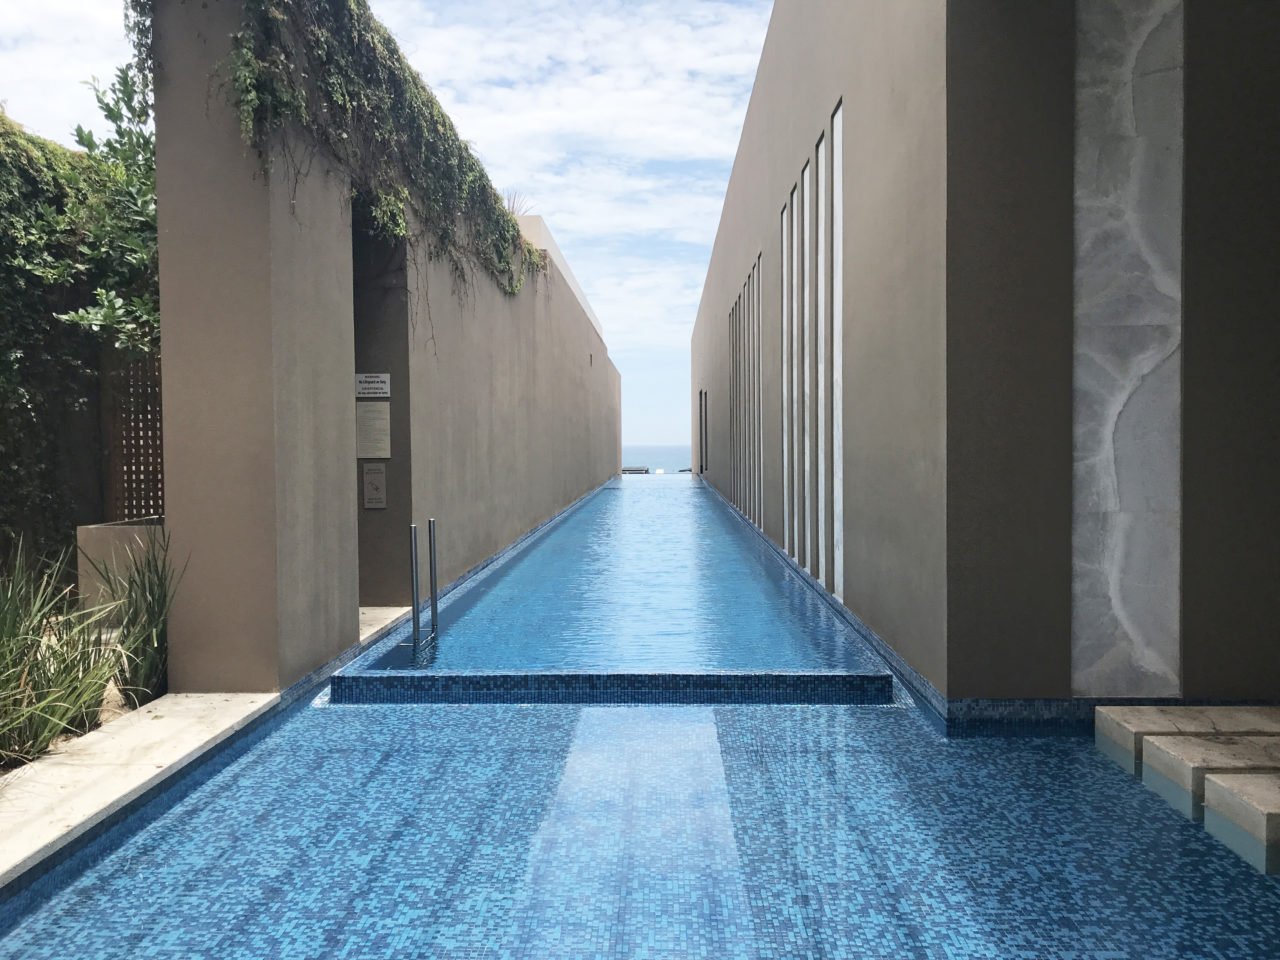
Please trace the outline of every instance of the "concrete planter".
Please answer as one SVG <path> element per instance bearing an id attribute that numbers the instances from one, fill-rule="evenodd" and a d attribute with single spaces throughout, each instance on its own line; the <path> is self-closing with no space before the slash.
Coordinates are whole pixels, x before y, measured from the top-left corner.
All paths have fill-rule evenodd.
<path id="1" fill-rule="evenodd" d="M 151 517 L 136 520 L 77 527 L 77 581 L 82 604 L 86 606 L 94 606 L 109 599 L 104 595 L 104 585 L 94 565 L 119 569 L 129 562 L 130 554 L 136 556 L 139 550 L 147 550 L 152 542 L 164 532 L 164 517 Z"/>

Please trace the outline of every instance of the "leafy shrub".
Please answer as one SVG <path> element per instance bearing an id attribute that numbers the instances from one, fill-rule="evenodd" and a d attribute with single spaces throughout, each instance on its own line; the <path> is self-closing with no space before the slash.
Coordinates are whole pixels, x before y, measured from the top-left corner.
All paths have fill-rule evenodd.
<path id="1" fill-rule="evenodd" d="M 33 561 L 27 549 L 18 542 L 4 572 L 0 574 L 0 764 L 10 765 L 34 759 L 62 735 L 85 733 L 97 724 L 107 685 L 119 668 L 121 651 L 103 632 L 115 609 L 114 603 L 81 611 L 74 591 L 65 585 L 69 554 L 64 552 L 48 562 Z"/>
<path id="2" fill-rule="evenodd" d="M 113 678 L 118 689 L 131 705 L 138 706 L 167 692 L 167 622 L 177 584 L 182 574 L 176 574 L 169 560 L 169 534 L 149 528 L 146 540 L 127 550 L 125 561 L 119 569 L 105 563 L 93 563 L 109 599 L 109 621 L 116 630 L 116 644 L 119 649 L 118 667 Z"/>
<path id="3" fill-rule="evenodd" d="M 67 486 L 68 468 L 60 440 L 66 420 L 86 409 L 95 393 L 102 351 L 114 349 L 130 356 L 158 348 L 158 266 L 156 233 L 154 136 L 149 76 L 132 66 L 122 68 L 108 87 L 93 86 L 99 107 L 112 132 L 100 141 L 82 127 L 76 130 L 80 153 L 31 135 L 0 113 L 0 554 L 21 538 L 39 551 L 67 546 L 71 537 L 75 509 Z"/>

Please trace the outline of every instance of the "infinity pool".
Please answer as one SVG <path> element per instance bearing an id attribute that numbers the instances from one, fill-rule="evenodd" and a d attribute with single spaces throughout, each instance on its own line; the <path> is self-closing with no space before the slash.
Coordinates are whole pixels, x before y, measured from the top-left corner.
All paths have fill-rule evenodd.
<path id="1" fill-rule="evenodd" d="M 496 571 L 486 573 L 441 610 L 441 640 L 430 668 L 440 671 L 520 671 L 687 672 L 726 670 L 885 672 L 884 664 L 812 589 L 790 572 L 770 547 L 695 477 L 677 476 L 626 476 L 613 481 L 517 552 Z M 407 649 L 400 645 L 371 666 L 381 669 L 412 666 Z"/>
<path id="2" fill-rule="evenodd" d="M 26 889 L 0 889 L 0 958 L 16 960 L 422 958 L 445 960 L 902 960 L 1280 960 L 1280 878 L 1263 877 L 1078 737 L 944 739 L 904 696 L 887 705 L 335 705 L 323 693 L 276 715 Z M 441 656 L 461 665 L 849 665 L 864 655 L 777 567 L 756 536 L 693 482 L 638 479 L 602 491 L 458 605 Z"/>

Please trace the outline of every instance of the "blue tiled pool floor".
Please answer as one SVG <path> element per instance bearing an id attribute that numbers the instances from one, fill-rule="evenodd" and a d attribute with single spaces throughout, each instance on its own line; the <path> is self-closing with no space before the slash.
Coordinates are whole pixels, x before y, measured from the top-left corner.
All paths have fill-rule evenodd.
<path id="1" fill-rule="evenodd" d="M 322 958 L 770 958 L 1280 958 L 1280 880 L 1264 878 L 1078 738 L 943 740 L 908 706 L 529 707 L 420 705 L 416 706 L 306 706 L 162 811 L 139 813 L 140 829 L 122 841 L 105 836 L 84 869 L 0 939 L 0 958 Z"/>
<path id="2" fill-rule="evenodd" d="M 487 672 L 689 673 L 727 671 L 886 673 L 885 665 L 863 640 L 698 478 L 683 476 L 625 476 L 614 480 L 517 551 L 492 574 L 486 573 L 446 602 L 441 611 L 441 640 L 429 666 L 432 673 Z M 384 670 L 414 666 L 404 644 L 386 644 L 361 662 L 361 669 Z"/>

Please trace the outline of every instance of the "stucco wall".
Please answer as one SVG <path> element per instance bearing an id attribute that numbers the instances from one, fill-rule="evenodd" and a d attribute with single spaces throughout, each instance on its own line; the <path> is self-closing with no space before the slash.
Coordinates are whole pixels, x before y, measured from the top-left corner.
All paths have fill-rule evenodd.
<path id="1" fill-rule="evenodd" d="M 601 336 L 554 260 L 545 273 L 529 278 L 518 296 L 505 296 L 494 284 L 479 281 L 459 289 L 446 264 L 419 256 L 409 260 L 410 352 L 415 520 L 424 528 L 428 517 L 436 517 L 441 584 L 445 584 L 620 471 L 620 379 Z"/>
<path id="2" fill-rule="evenodd" d="M 1071 578 L 1074 90 L 1074 6 L 1071 0 L 952 0 L 948 6 L 947 81 L 947 255 L 946 356 L 948 695 L 954 698 L 1046 698 L 1070 696 L 1070 586 Z"/>
<path id="3" fill-rule="evenodd" d="M 359 509 L 361 605 L 408 605 L 411 595 L 407 553 L 408 524 L 419 524 L 423 597 L 427 588 L 427 520 L 436 518 L 441 586 L 451 581 L 619 471 L 620 380 L 596 322 L 576 284 L 567 281 L 558 255 L 544 273 L 529 277 L 518 296 L 507 296 L 484 277 L 473 275 L 461 284 L 444 261 L 431 259 L 411 244 L 385 245 L 357 236 L 358 261 L 367 265 L 357 286 L 356 354 L 359 373 L 391 373 L 392 455 L 387 467 L 387 508 Z M 523 218 L 522 229 L 542 243 L 554 243 L 540 218 Z"/>
<path id="4" fill-rule="evenodd" d="M 356 629 L 355 504 L 344 459 L 354 442 L 354 406 L 350 391 L 351 321 L 351 256 L 347 184 L 329 175 L 319 158 L 297 177 L 279 161 L 270 176 L 241 140 L 238 125 L 209 78 L 228 50 L 227 36 L 238 24 L 239 4 L 215 1 L 205 4 L 159 3 L 155 14 L 158 171 L 167 528 L 176 565 L 188 564 L 171 616 L 171 688 L 183 690 L 274 690 L 342 648 Z"/>
<path id="5" fill-rule="evenodd" d="M 1280 4 L 1267 0 L 1186 0 L 1186 108 L 1184 290 L 1182 587 L 1181 644 L 1185 697 L 1280 697 L 1280 467 L 1280 275 L 1275 264 L 1280 243 L 1280 197 L 1275 171 L 1280 145 Z"/>
<path id="6" fill-rule="evenodd" d="M 285 688 L 356 642 L 361 586 L 360 555 L 378 550 L 378 573 L 391 590 L 406 582 L 408 520 L 439 519 L 442 584 L 482 560 L 619 470 L 620 381 L 595 324 L 556 265 L 511 298 L 477 270 L 460 287 L 444 263 L 410 253 L 393 296 L 360 289 L 359 312 L 403 330 L 401 356 L 393 375 L 394 468 L 411 456 L 410 503 L 378 523 L 365 524 L 366 544 L 359 544 L 360 486 L 355 437 L 356 310 L 350 185 L 303 143 L 290 142 L 287 159 L 276 149 L 269 171 L 246 145 L 214 74 L 239 23 L 239 0 L 159 0 L 156 13 L 158 169 L 167 528 L 176 565 L 188 564 L 172 613 L 170 685 L 176 691 L 253 691 Z M 358 365 L 380 361 L 366 341 Z"/>
<path id="7" fill-rule="evenodd" d="M 727 399 L 731 353 L 725 318 L 755 249 L 765 251 L 766 532 L 812 570 L 803 520 L 784 526 L 783 463 L 794 487 L 802 482 L 808 436 L 783 444 L 786 316 L 799 301 L 780 292 L 811 272 L 781 268 L 778 218 L 834 102 L 845 99 L 843 363 L 845 602 L 944 694 L 953 699 L 1184 696 L 1190 698 L 1266 698 L 1280 694 L 1280 643 L 1276 642 L 1280 378 L 1276 236 L 1280 6 L 1270 0 L 954 0 L 819 5 L 779 0 L 762 57 L 693 338 L 693 424 L 701 390 L 711 392 L 710 481 L 730 495 Z"/>
<path id="8" fill-rule="evenodd" d="M 797 185 L 817 231 L 817 183 L 805 194 L 802 168 L 819 171 L 818 138 L 830 151 L 833 109 L 843 103 L 843 274 L 840 414 L 843 424 L 842 517 L 818 507 L 818 481 L 835 450 L 814 404 L 836 384 L 830 366 L 822 379 L 808 350 L 810 389 L 794 418 L 797 432 L 786 452 L 795 497 L 792 554 L 942 692 L 954 697 L 1061 696 L 1069 693 L 1072 261 L 1073 8 L 1069 0 L 1029 4 L 1008 0 L 904 3 L 876 0 L 825 5 L 783 0 L 776 3 L 725 204 L 693 340 L 692 420 L 697 434 L 699 390 L 711 392 L 709 481 L 729 494 L 727 313 L 757 250 L 764 250 L 765 530 L 778 544 L 790 544 L 783 520 L 783 315 L 800 309 L 799 343 L 814 337 L 819 303 L 836 303 L 832 260 L 824 270 L 789 265 L 787 286 L 801 283 L 801 297 L 784 296 L 780 213 Z M 843 534 L 843 579 L 837 584 L 807 548 L 825 512 Z M 803 365 L 794 374 L 805 398 Z M 824 529 L 828 550 L 840 551 Z"/>
<path id="9" fill-rule="evenodd" d="M 759 252 L 763 285 L 764 531 L 783 544 L 780 214 L 823 132 L 830 145 L 832 114 L 843 97 L 845 210 L 843 356 L 845 602 L 939 688 L 947 685 L 945 348 L 946 254 L 946 5 L 942 0 L 907 3 L 861 0 L 832 5 L 777 0 L 731 178 L 693 337 L 692 421 L 697 449 L 698 390 L 710 393 L 709 483 L 728 491 L 728 312 Z M 816 295 L 817 271 L 812 270 L 811 295 Z M 808 419 L 816 442 L 816 419 Z"/>

